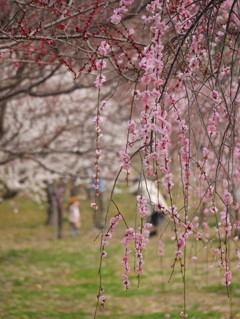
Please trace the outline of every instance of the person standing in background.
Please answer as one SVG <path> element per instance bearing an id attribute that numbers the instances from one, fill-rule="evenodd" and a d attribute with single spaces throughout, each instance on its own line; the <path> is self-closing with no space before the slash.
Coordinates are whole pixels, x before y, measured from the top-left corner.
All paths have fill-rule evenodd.
<path id="1" fill-rule="evenodd" d="M 145 222 L 148 222 L 152 224 L 152 228 L 149 235 L 150 237 L 154 236 L 158 234 L 159 228 L 163 221 L 164 221 L 165 215 L 165 210 L 168 209 L 168 206 L 165 199 L 154 182 L 154 181 L 149 180 L 144 178 L 141 182 L 140 179 L 135 179 L 133 185 L 129 187 L 129 192 L 136 195 L 141 195 L 147 198 L 147 210 L 148 214 L 146 218 Z M 163 208 L 158 208 L 161 206 Z"/>
<path id="2" fill-rule="evenodd" d="M 70 236 L 74 237 L 78 235 L 79 235 L 79 229 L 81 225 L 81 219 L 79 207 L 79 201 L 77 197 L 71 197 L 70 200 L 69 210 L 69 214 L 68 219 L 70 227 Z"/>

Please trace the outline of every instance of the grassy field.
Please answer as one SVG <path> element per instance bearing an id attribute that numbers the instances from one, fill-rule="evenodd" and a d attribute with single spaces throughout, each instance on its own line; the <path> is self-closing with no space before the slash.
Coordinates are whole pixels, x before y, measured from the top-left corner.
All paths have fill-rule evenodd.
<path id="1" fill-rule="evenodd" d="M 44 226 L 46 210 L 44 205 L 39 205 L 24 197 L 20 197 L 0 203 L 0 318 L 9 319 L 48 319 L 52 318 L 61 319 L 90 319 L 94 317 L 99 286 L 99 239 L 92 228 L 92 216 L 87 200 L 81 200 L 82 227 L 80 236 L 76 238 L 69 238 L 67 221 L 65 221 L 63 239 L 56 241 L 52 240 L 52 226 Z M 106 249 L 108 254 L 102 265 L 102 284 L 107 300 L 105 307 L 98 309 L 97 319 L 156 319 L 169 317 L 174 318 L 180 318 L 180 313 L 183 309 L 184 296 L 181 269 L 177 266 L 171 278 L 173 258 L 173 247 L 170 228 L 164 231 L 165 247 L 166 256 L 160 261 L 157 252 L 158 238 L 151 238 L 145 254 L 144 272 L 139 283 L 134 272 L 132 271 L 130 288 L 126 292 L 123 286 L 121 275 L 123 271 L 121 261 L 124 251 L 121 243 L 121 239 L 124 233 L 124 224 L 121 223 Z M 200 246 L 196 247 L 194 241 L 188 251 L 186 279 L 186 298 L 188 318 L 199 319 L 207 318 L 220 319 L 240 318 L 240 275 L 233 263 L 234 277 L 228 296 L 225 288 L 222 284 L 222 277 L 218 268 L 208 269 L 214 252 Z M 122 212 L 125 212 L 134 225 L 134 198 L 125 194 L 117 194 L 116 199 Z M 198 262 L 191 261 L 191 257 L 198 249 Z"/>

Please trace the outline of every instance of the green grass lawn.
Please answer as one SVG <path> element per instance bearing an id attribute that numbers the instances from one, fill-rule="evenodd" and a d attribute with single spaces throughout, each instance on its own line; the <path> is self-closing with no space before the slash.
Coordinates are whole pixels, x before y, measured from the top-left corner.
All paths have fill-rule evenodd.
<path id="1" fill-rule="evenodd" d="M 24 197 L 19 197 L 3 202 L 0 207 L 0 318 L 9 319 L 46 319 L 50 318 L 63 319 L 90 319 L 94 317 L 100 280 L 98 272 L 99 268 L 99 238 L 92 228 L 92 214 L 87 200 L 81 200 L 82 227 L 80 237 L 70 239 L 66 220 L 64 226 L 64 237 L 58 241 L 52 241 L 52 235 L 53 231 L 51 226 L 44 226 L 46 215 L 46 209 L 44 205 L 39 205 Z M 154 319 L 165 318 L 166 313 L 172 318 L 180 318 L 180 313 L 183 309 L 184 294 L 181 270 L 178 264 L 171 278 L 174 248 L 171 239 L 172 234 L 170 229 L 164 230 L 165 248 L 166 255 L 161 261 L 157 254 L 158 237 L 150 239 L 147 249 L 144 254 L 145 259 L 144 272 L 139 281 L 133 270 L 130 275 L 131 284 L 127 292 L 124 288 L 121 275 L 124 271 L 121 262 L 124 251 L 121 241 L 124 234 L 124 225 L 122 221 L 106 249 L 108 254 L 102 263 L 101 282 L 107 301 L 104 308 L 99 307 L 97 313 L 97 319 Z M 234 281 L 229 290 L 230 297 L 222 283 L 222 279 L 219 268 L 209 269 L 213 252 L 200 246 L 196 248 L 194 241 L 188 249 L 186 280 L 186 298 L 188 318 L 199 319 L 207 318 L 220 319 L 240 318 L 240 276 L 238 270 L 234 271 Z M 135 202 L 134 197 L 123 193 L 116 195 L 116 201 L 119 205 L 119 209 L 125 213 L 132 227 L 135 217 Z M 198 262 L 193 262 L 190 257 L 197 248 L 198 254 Z M 116 213 L 113 206 L 110 210 L 110 215 Z M 134 260 L 132 256 L 131 267 L 134 268 Z"/>

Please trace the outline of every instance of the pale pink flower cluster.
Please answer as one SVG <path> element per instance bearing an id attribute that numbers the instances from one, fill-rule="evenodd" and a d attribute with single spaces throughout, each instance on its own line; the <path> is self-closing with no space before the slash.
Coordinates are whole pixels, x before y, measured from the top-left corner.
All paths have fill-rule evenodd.
<path id="1" fill-rule="evenodd" d="M 114 12 L 112 16 L 111 17 L 111 22 L 116 25 L 120 23 L 122 19 L 123 14 L 127 13 L 128 11 L 127 7 L 130 6 L 133 2 L 133 0 L 121 0 L 120 3 L 120 7 L 116 8 L 113 12 Z"/>
<path id="2" fill-rule="evenodd" d="M 128 120 L 127 127 L 130 133 L 134 134 L 136 129 L 136 124 L 134 120 L 130 120 L 129 122 Z"/>
<path id="3" fill-rule="evenodd" d="M 165 175 L 162 179 L 162 185 L 168 190 L 172 189 L 172 188 L 174 185 L 172 178 L 173 180 L 173 174 L 169 173 Z"/>
<path id="4" fill-rule="evenodd" d="M 214 101 L 219 102 L 219 94 L 216 90 L 212 90 L 214 91 L 211 91 L 211 97 Z"/>
<path id="5" fill-rule="evenodd" d="M 129 170 L 131 162 L 130 160 L 130 156 L 128 155 L 124 149 L 119 152 L 121 159 L 123 163 L 123 169 L 128 170 Z"/>
<path id="6" fill-rule="evenodd" d="M 128 275 L 130 271 L 129 262 L 129 258 L 128 256 L 131 251 L 129 248 L 129 244 L 132 240 L 134 243 L 135 248 L 136 264 L 136 272 L 140 275 L 143 271 L 143 266 L 144 264 L 142 250 L 146 248 L 146 244 L 147 238 L 142 233 L 138 232 L 134 232 L 134 228 L 128 228 L 122 241 L 122 243 L 125 248 L 125 254 L 122 260 L 122 264 L 124 267 L 124 272 L 122 275 L 123 279 L 124 279 L 123 284 L 127 290 L 130 284 L 129 277 Z M 152 225 L 148 223 L 147 223 L 142 226 L 142 230 L 146 230 L 151 229 Z"/>
<path id="7" fill-rule="evenodd" d="M 203 180 L 206 180 L 206 168 L 205 168 L 207 165 L 209 157 L 210 151 L 208 148 L 204 147 L 203 150 L 203 163 L 202 161 L 198 161 L 198 167 L 200 170 L 200 178 L 203 178 Z"/>
<path id="8" fill-rule="evenodd" d="M 217 133 L 217 121 L 219 118 L 219 114 L 217 110 L 215 109 L 217 108 L 213 108 L 213 113 L 209 120 L 208 133 L 210 136 L 211 137 L 216 135 Z"/>
<path id="9" fill-rule="evenodd" d="M 162 9 L 162 5 L 161 5 L 159 0 L 153 0 L 155 1 L 151 1 L 151 3 L 146 6 L 148 7 L 146 7 L 148 12 L 152 13 L 156 13 L 154 12 L 157 11 L 157 9 L 161 10 Z"/>
<path id="10" fill-rule="evenodd" d="M 137 205 L 138 212 L 141 217 L 142 218 L 146 216 L 147 214 L 147 208 L 146 204 L 147 202 L 147 198 L 143 196 L 139 195 L 137 197 L 138 204 Z"/>
<path id="11" fill-rule="evenodd" d="M 201 239 L 202 241 L 202 233 L 197 232 L 195 235 L 196 240 L 200 241 Z M 205 241 L 206 239 L 206 233 L 205 235 Z M 208 235 L 208 234 L 207 233 L 207 235 Z"/>
<path id="12" fill-rule="evenodd" d="M 90 204 L 91 208 L 93 208 L 94 210 L 98 210 L 98 207 L 96 203 L 92 203 Z"/>
<path id="13" fill-rule="evenodd" d="M 164 204 L 163 203 L 159 201 L 158 203 L 154 205 L 154 206 L 157 212 L 158 211 L 162 211 L 166 212 L 166 208 Z"/>
<path id="14" fill-rule="evenodd" d="M 235 203 L 233 206 L 234 211 L 235 210 L 238 210 L 239 206 L 239 203 Z"/>
<path id="15" fill-rule="evenodd" d="M 175 221 L 179 223 L 179 215 L 177 209 L 178 208 L 174 205 L 169 207 L 170 220 Z"/>
<path id="16" fill-rule="evenodd" d="M 202 45 L 203 40 L 204 42 L 204 38 L 199 29 L 199 31 L 197 34 L 193 35 L 193 40 L 191 46 L 192 51 L 191 49 L 192 56 L 191 53 L 188 59 L 189 60 L 188 71 L 188 75 L 193 75 L 200 69 L 201 65 L 205 58 L 207 53 L 206 49 Z"/>
<path id="17" fill-rule="evenodd" d="M 129 6 L 135 1 L 133 0 L 121 0 L 120 2 L 120 6 L 125 5 L 125 6 Z"/>
<path id="18" fill-rule="evenodd" d="M 101 149 L 99 145 L 99 141 L 100 137 L 102 137 L 100 124 L 103 122 L 103 117 L 100 116 L 106 103 L 104 100 L 101 104 L 102 105 L 101 108 L 99 104 L 97 107 L 97 114 L 93 119 L 94 124 L 95 122 L 96 128 L 95 126 L 96 136 L 96 148 L 95 152 L 96 154 L 96 158 L 94 163 L 95 167 L 95 174 L 94 176 L 95 182 L 93 185 L 93 186 L 96 190 L 96 196 L 99 196 L 100 192 L 98 191 L 99 187 L 98 183 L 99 181 L 99 176 L 100 172 L 99 165 L 99 161 L 101 158 Z M 96 210 L 98 209 L 98 205 L 97 207 L 96 203 L 92 203 L 91 206 L 93 208 Z"/>
<path id="19" fill-rule="evenodd" d="M 182 311 L 181 310 L 180 315 L 181 317 L 186 318 L 188 317 L 188 314 Z"/>
<path id="20" fill-rule="evenodd" d="M 142 250 L 146 248 L 145 238 L 144 235 L 138 232 L 138 233 L 135 234 L 135 255 L 137 259 L 136 264 L 136 273 L 137 271 L 140 275 L 143 271 L 143 266 L 144 264 Z"/>
<path id="21" fill-rule="evenodd" d="M 203 150 L 203 156 L 204 154 L 203 159 L 206 160 L 207 160 L 209 155 L 210 151 L 209 149 L 204 147 Z"/>
<path id="22" fill-rule="evenodd" d="M 144 48 L 142 59 L 140 60 L 139 65 L 143 71 L 141 82 L 147 85 L 151 84 L 152 85 L 151 89 L 146 89 L 141 92 L 138 90 L 133 91 L 133 98 L 137 100 L 141 99 L 143 110 L 140 114 L 140 133 L 142 145 L 146 145 L 146 148 L 142 148 L 145 153 L 145 157 L 143 161 L 145 167 L 146 175 L 149 177 L 157 175 L 157 169 L 160 169 L 164 172 L 162 182 L 158 181 L 158 183 L 163 183 L 169 191 L 173 186 L 172 177 L 169 164 L 170 160 L 168 156 L 168 151 L 170 140 L 171 125 L 169 123 L 167 119 L 168 114 L 157 101 L 161 93 L 161 87 L 164 82 L 162 78 L 163 62 L 163 51 L 162 38 L 167 28 L 164 21 L 161 18 L 160 12 L 162 7 L 159 1 L 153 1 L 146 7 L 149 12 L 148 17 L 143 17 L 146 23 L 151 22 L 152 41 L 150 45 Z M 153 149 L 149 150 L 149 144 L 154 145 Z"/>
<path id="23" fill-rule="evenodd" d="M 208 190 L 207 197 L 211 199 L 213 198 L 214 191 L 214 187 L 213 186 L 209 186 Z"/>
<path id="24" fill-rule="evenodd" d="M 240 221 L 238 220 L 237 219 L 233 225 L 233 228 L 239 230 L 240 230 Z"/>
<path id="25" fill-rule="evenodd" d="M 213 207 L 209 207 L 211 208 L 209 209 L 211 213 L 216 214 L 218 212 L 218 208 L 215 206 L 211 206 Z"/>
<path id="26" fill-rule="evenodd" d="M 130 284 L 129 278 L 128 275 L 129 271 L 130 273 L 131 268 L 130 268 L 128 263 L 129 259 L 128 255 L 131 251 L 130 249 L 126 249 L 125 251 L 125 255 L 122 260 L 122 265 L 124 266 L 124 270 L 125 269 L 123 274 L 122 275 L 123 281 L 123 285 L 127 290 Z"/>
<path id="27" fill-rule="evenodd" d="M 190 235 L 190 234 L 194 234 L 193 233 L 194 228 L 193 223 L 192 224 L 189 220 L 186 224 L 184 224 L 185 229 L 186 227 L 186 233 Z"/>
<path id="28" fill-rule="evenodd" d="M 228 206 L 233 203 L 233 198 L 231 194 L 226 190 L 224 190 L 223 196 L 223 200 L 226 206 Z"/>
<path id="29" fill-rule="evenodd" d="M 154 226 L 150 223 L 146 223 L 141 227 L 139 228 L 143 230 L 142 231 L 141 234 L 142 232 L 144 236 L 145 238 L 146 243 L 148 239 L 150 234 L 150 229 Z"/>
<path id="30" fill-rule="evenodd" d="M 110 227 L 109 231 L 112 232 L 113 232 L 115 227 L 116 227 L 120 220 L 122 220 L 122 216 L 119 214 L 116 215 L 110 219 Z"/>
<path id="31" fill-rule="evenodd" d="M 94 123 L 98 125 L 97 126 L 99 126 L 99 124 L 103 122 L 103 118 L 99 116 L 95 116 L 93 120 Z"/>
<path id="32" fill-rule="evenodd" d="M 226 211 L 222 211 L 220 214 L 221 220 L 221 224 L 224 228 L 225 229 L 224 234 L 224 236 L 229 237 L 231 236 L 232 227 L 230 219 L 230 213 L 229 215 Z"/>
<path id="33" fill-rule="evenodd" d="M 95 177 L 94 175 L 94 177 L 96 180 L 96 182 L 92 184 L 93 188 L 97 190 L 99 187 L 99 183 L 98 185 L 99 180 L 96 175 Z M 93 202 L 92 204 L 94 204 Z"/>
<path id="34" fill-rule="evenodd" d="M 122 19 L 122 15 L 128 11 L 126 7 L 123 4 L 121 7 L 114 9 L 114 13 L 111 17 L 111 22 L 116 25 L 120 23 Z"/>
<path id="35" fill-rule="evenodd" d="M 101 257 L 103 258 L 107 256 L 107 252 L 103 249 L 105 249 L 105 246 L 109 245 L 109 244 L 108 240 L 107 242 L 105 238 L 102 242 L 102 243 Z"/>
<path id="36" fill-rule="evenodd" d="M 216 131 L 216 126 L 215 125 L 211 125 L 209 126 L 208 127 L 208 132 L 210 136 L 211 136 L 215 135 Z"/>
<path id="37" fill-rule="evenodd" d="M 225 236 L 225 231 L 223 227 L 219 227 L 217 228 L 216 226 L 215 231 L 219 234 L 219 238 L 223 239 Z"/>
<path id="38" fill-rule="evenodd" d="M 97 70 L 101 70 L 105 69 L 107 65 L 105 60 L 101 59 L 96 61 L 96 66 Z"/>
<path id="39" fill-rule="evenodd" d="M 107 239 L 111 239 L 112 235 L 110 232 L 108 232 L 104 234 L 102 241 L 101 253 L 101 257 L 103 258 L 107 256 L 107 252 L 105 250 L 105 246 L 108 246 L 109 245 L 109 241 L 108 243 Z"/>
<path id="40" fill-rule="evenodd" d="M 160 239 L 158 242 L 158 252 L 160 257 L 163 257 L 165 255 L 164 250 L 164 245 L 162 240 Z"/>
<path id="41" fill-rule="evenodd" d="M 229 270 L 225 272 L 224 276 L 225 280 L 224 281 L 224 285 L 229 286 L 231 283 L 232 276 L 232 272 Z"/>
<path id="42" fill-rule="evenodd" d="M 159 157 L 157 153 L 155 152 L 148 154 L 146 152 L 147 156 L 146 154 L 145 158 L 143 162 L 146 167 L 147 176 L 152 176 L 153 174 L 153 170 L 154 162 L 158 167 L 158 163 L 157 161 Z"/>
<path id="43" fill-rule="evenodd" d="M 162 179 L 162 183 L 168 186 L 168 181 L 169 183 L 170 189 L 173 185 L 171 178 L 172 175 L 167 175 L 165 180 L 164 178 L 165 174 L 170 174 L 170 165 L 169 167 L 170 160 L 168 156 L 168 150 L 170 139 L 169 134 L 171 128 L 166 118 L 168 113 L 162 109 L 161 105 L 152 102 L 152 98 L 155 97 L 154 89 L 152 92 L 148 90 L 142 92 L 143 107 L 145 110 L 140 113 L 140 125 L 141 123 L 140 132 L 141 136 L 143 145 L 148 146 L 150 141 L 151 136 L 155 138 L 151 141 L 154 146 L 154 150 L 148 151 L 146 146 L 145 152 L 145 156 L 144 163 L 146 171 L 147 176 L 152 176 L 156 175 L 156 169 L 160 168 L 164 174 Z M 154 123 L 152 120 L 154 114 Z M 154 135 L 151 133 L 154 132 Z"/>
<path id="44" fill-rule="evenodd" d="M 135 239 L 135 233 L 133 228 L 128 228 L 126 231 L 125 236 L 123 239 L 122 244 L 124 245 L 125 249 L 125 256 L 123 257 L 122 264 L 124 267 L 124 272 L 122 275 L 123 279 L 123 284 L 127 290 L 130 284 L 128 274 L 130 272 L 131 268 L 130 268 L 128 263 L 129 259 L 128 255 L 131 251 L 129 248 L 129 243 L 130 241 Z"/>
<path id="45" fill-rule="evenodd" d="M 95 79 L 94 83 L 97 88 L 101 88 L 103 84 L 106 80 L 106 76 L 101 73 L 98 75 L 97 74 L 96 81 Z"/>
<path id="46" fill-rule="evenodd" d="M 102 41 L 99 47 L 98 48 L 98 52 L 102 55 L 107 55 L 109 48 L 110 50 L 110 46 L 106 41 Z"/>
<path id="47" fill-rule="evenodd" d="M 138 103 L 142 108 L 139 113 L 140 123 L 139 130 L 136 135 L 140 138 L 131 141 L 128 145 L 132 145 L 141 139 L 141 150 L 144 154 L 143 162 L 145 167 L 145 172 L 147 177 L 156 176 L 156 184 L 163 184 L 170 194 L 173 186 L 173 176 L 170 167 L 169 148 L 170 144 L 171 128 L 169 121 L 171 118 L 171 111 L 178 113 L 178 105 L 185 104 L 180 101 L 184 100 L 181 96 L 170 94 L 172 85 L 171 80 L 165 85 L 163 74 L 163 43 L 162 38 L 168 27 L 162 19 L 161 10 L 163 10 L 160 1 L 156 0 L 147 5 L 148 17 L 144 17 L 145 23 L 151 23 L 152 40 L 151 45 L 146 47 L 139 63 L 142 73 L 140 81 L 142 86 L 146 88 L 141 91 L 135 90 L 133 94 L 133 100 L 140 100 Z M 204 72 L 202 68 L 206 53 L 203 36 L 201 33 L 202 26 L 200 24 L 198 30 L 192 35 L 189 44 L 191 48 L 186 57 L 187 69 L 178 77 L 183 86 L 185 79 L 196 79 L 196 72 Z M 184 106 L 177 115 L 177 119 L 179 126 L 179 141 L 182 165 L 181 170 L 184 183 L 184 191 L 185 199 L 188 199 L 188 190 L 190 177 L 191 181 L 195 178 L 194 174 L 190 176 L 190 169 L 189 165 L 190 155 L 190 141 L 189 137 L 192 133 L 188 131 L 188 125 L 179 116 L 186 110 Z M 188 236 L 191 234 L 198 240 L 208 239 L 208 224 L 204 222 L 202 233 L 193 230 L 199 228 L 199 223 L 182 222 L 180 217 L 182 213 L 172 206 L 169 213 L 171 219 L 174 223 L 185 227 L 185 231 L 178 236 L 178 228 L 174 229 L 176 232 L 176 249 L 175 254 L 177 258 L 181 258 L 183 247 L 185 247 Z M 217 136 L 219 115 L 217 111 L 218 108 L 217 103 L 221 102 L 217 91 L 213 90 L 206 95 L 213 106 L 213 114 L 210 114 L 209 122 L 206 125 L 206 131 L 209 133 L 210 137 Z M 181 7 L 178 8 L 177 18 L 173 17 L 173 19 L 179 19 L 178 31 L 185 33 L 191 22 L 191 18 L 196 12 L 188 10 L 191 6 L 189 1 L 183 1 Z M 206 162 L 211 160 L 210 155 L 211 142 L 208 146 L 203 148 L 202 161 L 198 162 L 203 181 L 209 182 Z M 207 209 L 215 215 L 218 211 L 214 198 L 214 189 L 210 186 L 208 189 L 208 193 L 203 195 L 205 201 L 207 196 L 211 201 L 211 207 L 207 206 Z M 129 136 L 134 135 L 139 125 L 137 121 L 130 120 L 127 124 Z M 130 157 L 125 149 L 121 156 L 123 163 L 123 168 L 130 169 Z M 139 198 L 138 203 L 138 211 L 141 217 L 146 216 L 146 203 Z M 121 20 L 124 12 L 118 9 L 114 11 L 114 23 L 118 24 Z M 224 219 L 222 230 L 218 230 L 221 234 L 230 231 L 228 219 L 220 214 Z M 128 251 L 123 260 L 124 265 L 128 270 Z M 129 286 L 128 273 L 124 274 L 125 286 Z M 231 200 L 229 196 L 226 196 L 225 204 L 229 205 Z M 124 240 L 127 241 L 132 233 L 131 232 L 126 235 Z M 164 98 L 162 98 L 162 88 L 164 85 Z M 125 2 L 121 1 L 121 6 L 125 6 Z M 191 148 L 193 144 L 193 140 L 191 139 Z M 182 317 L 188 316 L 183 313 Z M 161 103 L 157 102 L 161 99 Z"/>
<path id="48" fill-rule="evenodd" d="M 182 233 L 176 238 L 175 251 L 175 258 L 180 259 L 181 259 L 182 253 L 183 255 L 182 250 L 182 249 L 185 245 L 186 247 L 186 239 L 188 238 L 188 234 L 185 232 L 183 233 Z"/>
<path id="49" fill-rule="evenodd" d="M 201 68 L 202 63 L 204 60 L 206 56 L 207 52 L 202 43 L 204 41 L 203 36 L 200 31 L 199 29 L 198 32 L 193 35 L 192 38 L 191 49 L 187 55 L 186 53 L 186 60 L 184 61 L 188 62 L 188 66 L 185 72 L 185 77 L 194 77 L 196 76 L 196 72 Z M 186 33 L 185 32 L 186 28 L 188 28 L 191 20 L 188 18 L 184 17 L 184 14 L 189 11 L 185 9 L 181 11 L 183 15 L 182 18 L 186 21 L 184 22 L 178 22 L 176 25 L 177 32 L 181 33 L 182 32 Z M 188 13 L 187 16 L 189 16 Z M 201 29 L 201 27 L 198 28 Z"/>
<path id="50" fill-rule="evenodd" d="M 135 239 L 135 233 L 133 228 L 128 228 L 125 233 L 125 235 L 123 239 L 122 244 L 126 247 L 124 248 L 128 248 L 129 242 L 134 239 Z"/>
<path id="51" fill-rule="evenodd" d="M 99 148 L 96 149 L 96 154 L 99 155 L 101 154 L 101 149 Z"/>
<path id="52" fill-rule="evenodd" d="M 135 33 L 134 29 L 130 28 L 128 31 L 128 34 L 131 35 L 135 34 Z"/>
<path id="53" fill-rule="evenodd" d="M 103 238 L 101 244 L 101 257 L 103 258 L 107 256 L 107 252 L 105 251 L 105 247 L 109 245 L 109 244 L 108 240 L 112 238 L 112 233 L 114 232 L 114 228 L 116 227 L 118 223 L 122 218 L 123 217 L 119 214 L 116 215 L 110 219 L 110 225 L 109 229 L 103 236 Z"/>
<path id="54" fill-rule="evenodd" d="M 189 165 L 189 139 L 185 137 L 186 132 L 187 134 L 188 128 L 185 123 L 185 121 L 181 119 L 180 115 L 178 113 L 177 119 L 179 126 L 179 128 L 180 132 L 179 137 L 181 140 L 181 145 L 182 145 L 181 149 L 182 165 L 183 171 L 184 191 L 184 197 L 187 198 L 188 196 L 189 178 L 190 174 Z"/>
<path id="55" fill-rule="evenodd" d="M 194 14 L 194 10 L 189 11 L 189 7 L 190 1 L 186 0 L 187 1 L 182 1 L 181 6 L 178 7 L 178 17 L 177 19 L 173 17 L 175 25 L 176 31 L 179 33 L 185 33 L 187 29 L 188 30 L 191 23 L 191 19 L 193 14 Z M 197 48 L 195 49 L 196 43 L 197 38 L 193 36 L 191 47 L 191 51 L 197 53 L 201 47 L 200 46 L 200 41 L 197 41 Z M 201 33 L 199 32 L 197 34 L 199 38 L 201 35 Z M 192 6 L 192 10 L 194 7 L 196 6 Z M 196 49 L 198 50 L 196 51 L 195 51 Z"/>
<path id="56" fill-rule="evenodd" d="M 138 133 L 136 129 L 137 126 L 135 121 L 133 120 L 129 120 L 127 123 L 127 127 L 129 132 L 128 143 L 129 146 L 132 147 L 133 147 L 137 137 L 137 133 Z"/>
<path id="57" fill-rule="evenodd" d="M 99 302 L 100 302 L 100 303 L 103 308 L 106 301 L 106 298 L 104 294 L 103 295 L 104 290 L 101 288 L 97 297 Z"/>
<path id="58" fill-rule="evenodd" d="M 96 125 L 95 132 L 96 130 L 97 138 L 96 152 L 97 156 L 95 165 L 96 167 L 96 177 L 94 177 L 96 180 L 99 172 L 98 165 L 98 160 L 100 159 L 100 155 L 101 151 L 99 147 L 98 146 L 98 140 L 101 136 L 102 137 L 100 124 L 103 122 L 103 118 L 104 117 L 100 116 L 106 104 L 106 101 L 102 101 L 101 105 L 103 106 L 97 108 L 97 117 L 96 115 L 93 119 L 93 121 Z"/>

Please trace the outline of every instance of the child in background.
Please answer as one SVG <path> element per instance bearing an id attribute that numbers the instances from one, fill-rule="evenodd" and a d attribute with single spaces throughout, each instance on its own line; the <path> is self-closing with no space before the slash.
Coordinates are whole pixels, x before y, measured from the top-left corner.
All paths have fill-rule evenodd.
<path id="1" fill-rule="evenodd" d="M 74 237 L 78 235 L 79 235 L 79 229 L 81 225 L 81 221 L 79 207 L 79 201 L 77 197 L 72 197 L 70 198 L 69 213 L 69 217 L 68 217 L 70 228 L 70 236 Z"/>

